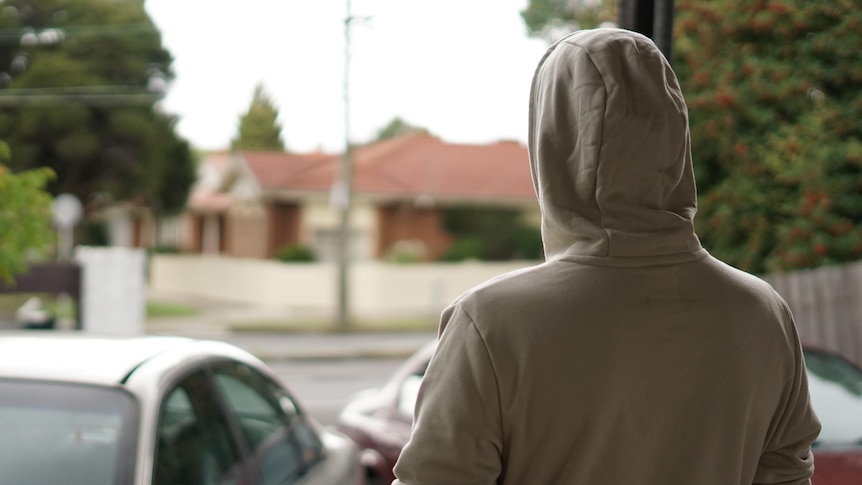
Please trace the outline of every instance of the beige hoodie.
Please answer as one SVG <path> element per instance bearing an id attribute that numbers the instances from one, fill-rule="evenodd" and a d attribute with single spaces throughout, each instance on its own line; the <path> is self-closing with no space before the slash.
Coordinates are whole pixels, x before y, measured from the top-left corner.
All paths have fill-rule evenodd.
<path id="1" fill-rule="evenodd" d="M 808 484 L 814 466 L 810 448 L 820 426 L 810 406 L 803 358 L 792 315 L 782 298 L 764 281 L 721 263 L 702 249 L 692 227 L 697 198 L 690 154 L 687 110 L 674 72 L 652 42 L 642 35 L 617 29 L 579 31 L 551 46 L 536 70 L 531 97 L 529 151 L 534 182 L 543 213 L 542 232 L 547 261 L 542 265 L 498 277 L 463 294 L 442 315 L 438 348 L 426 373 L 418 400 L 412 437 L 396 466 L 397 484 L 426 485 L 486 484 L 663 485 Z"/>

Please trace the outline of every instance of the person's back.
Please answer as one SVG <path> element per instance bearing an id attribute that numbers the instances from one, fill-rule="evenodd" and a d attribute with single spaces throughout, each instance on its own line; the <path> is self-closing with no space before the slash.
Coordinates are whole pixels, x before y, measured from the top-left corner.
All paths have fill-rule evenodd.
<path id="1" fill-rule="evenodd" d="M 396 484 L 559 484 L 726 485 L 760 483 L 807 484 L 813 468 L 810 447 L 820 428 L 809 403 L 805 370 L 792 316 L 783 300 L 765 282 L 723 264 L 702 249 L 693 229 L 696 195 L 689 148 L 687 112 L 676 78 L 658 49 L 644 36 L 616 28 L 576 32 L 551 47 L 536 71 L 531 98 L 530 161 L 543 215 L 542 230 L 547 263 L 498 277 L 465 293 L 443 313 L 440 341 L 420 390 L 412 438 L 395 466 Z"/>

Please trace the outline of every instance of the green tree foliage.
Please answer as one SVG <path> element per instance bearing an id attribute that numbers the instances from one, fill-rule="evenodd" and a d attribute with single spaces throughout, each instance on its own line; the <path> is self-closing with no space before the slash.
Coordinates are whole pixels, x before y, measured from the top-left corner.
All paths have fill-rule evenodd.
<path id="1" fill-rule="evenodd" d="M 594 28 L 608 22 L 617 22 L 617 0 L 529 0 L 527 7 L 520 13 L 527 28 L 530 36 L 541 38 L 552 41 L 564 34 L 581 29 Z"/>
<path id="2" fill-rule="evenodd" d="M 440 259 L 444 261 L 458 261 L 468 259 L 492 261 L 517 260 L 540 260 L 543 255 L 540 230 L 523 222 L 518 209 L 495 206 L 472 206 L 464 205 L 450 208 L 445 211 L 443 218 L 444 228 L 455 237 L 453 244 Z"/>
<path id="3" fill-rule="evenodd" d="M 160 35 L 139 1 L 77 0 L 5 0 L 0 16 L 0 136 L 8 141 L 16 155 L 10 166 L 17 171 L 49 166 L 57 176 L 47 187 L 52 193 L 69 192 L 87 202 L 96 194 L 107 195 L 116 200 L 144 200 L 158 211 L 171 212 L 182 209 L 195 174 L 194 162 L 187 143 L 176 135 L 174 118 L 160 111 L 157 103 L 166 84 L 172 77 L 170 54 L 162 47 Z"/>
<path id="4" fill-rule="evenodd" d="M 378 131 L 373 142 L 377 142 L 396 137 L 410 133 L 422 133 L 429 134 L 429 130 L 425 128 L 413 125 L 405 121 L 399 117 L 395 117 L 385 126 Z"/>
<path id="5" fill-rule="evenodd" d="M 804 0 L 714 1 L 678 0 L 677 8 L 675 63 L 689 106 L 692 135 L 692 148 L 700 196 L 697 228 L 705 246 L 714 254 L 743 269 L 760 272 L 805 268 L 856 260 L 862 256 L 862 123 L 862 64 L 858 63 L 862 45 L 862 10 L 854 0 L 808 1 Z"/>
<path id="6" fill-rule="evenodd" d="M 5 165 L 0 164 L 0 231 L 3 236 L 0 240 L 0 280 L 8 284 L 13 284 L 15 275 L 26 271 L 28 261 L 41 255 L 54 241 L 54 232 L 51 227 L 51 196 L 44 189 L 46 183 L 52 178 L 53 174 L 50 169 L 42 168 L 14 174 Z M 0 163 L 4 163 L 8 161 L 8 149 L 4 143 L 0 142 Z"/>
<path id="7" fill-rule="evenodd" d="M 240 117 L 238 135 L 232 142 L 232 149 L 238 150 L 284 151 L 285 147 L 281 137 L 282 128 L 277 120 L 279 113 L 263 86 L 259 84 L 255 88 L 250 106 L 247 112 Z"/>

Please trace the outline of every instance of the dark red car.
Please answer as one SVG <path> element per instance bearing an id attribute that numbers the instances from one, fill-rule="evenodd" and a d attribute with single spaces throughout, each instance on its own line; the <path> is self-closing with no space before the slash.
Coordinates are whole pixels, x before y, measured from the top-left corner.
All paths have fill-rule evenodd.
<path id="1" fill-rule="evenodd" d="M 816 469 L 812 481 L 813 485 L 862 485 L 862 370 L 837 354 L 807 346 L 804 349 L 808 373 L 812 403 L 822 423 L 822 431 L 814 447 Z M 361 461 L 368 474 L 370 485 L 389 484 L 394 478 L 392 470 L 402 448 L 409 439 L 417 391 L 436 345 L 432 342 L 420 349 L 403 364 L 383 387 L 362 391 L 343 409 L 339 417 L 338 428 L 353 439 L 361 450 Z"/>
<path id="2" fill-rule="evenodd" d="M 354 440 L 360 449 L 360 461 L 367 471 L 368 485 L 389 484 L 395 478 L 392 469 L 403 447 L 410 437 L 414 407 L 419 386 L 431 357 L 436 347 L 436 341 L 432 341 L 420 349 L 403 363 L 383 387 L 365 390 L 357 394 L 340 413 L 338 420 L 337 427 Z"/>

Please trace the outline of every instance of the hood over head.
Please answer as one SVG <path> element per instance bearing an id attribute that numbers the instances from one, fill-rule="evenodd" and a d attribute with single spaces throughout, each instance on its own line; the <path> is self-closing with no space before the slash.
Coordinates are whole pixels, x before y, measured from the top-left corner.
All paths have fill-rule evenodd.
<path id="1" fill-rule="evenodd" d="M 533 180 L 542 212 L 542 237 L 547 261 L 568 256 L 631 257 L 677 255 L 697 251 L 701 246 L 694 232 L 693 222 L 696 209 L 696 190 L 691 158 L 687 108 L 676 77 L 669 63 L 651 40 L 642 35 L 622 29 L 604 28 L 574 32 L 552 45 L 539 63 L 534 76 L 531 90 L 528 146 Z"/>

